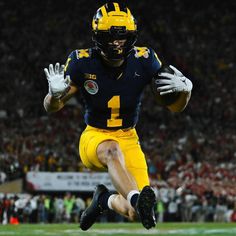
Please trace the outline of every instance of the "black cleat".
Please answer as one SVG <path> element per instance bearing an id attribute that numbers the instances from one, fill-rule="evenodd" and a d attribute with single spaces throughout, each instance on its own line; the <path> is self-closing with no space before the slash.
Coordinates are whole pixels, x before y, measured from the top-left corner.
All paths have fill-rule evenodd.
<path id="1" fill-rule="evenodd" d="M 154 192 L 150 186 L 145 186 L 140 193 L 137 203 L 136 208 L 138 215 L 143 225 L 146 229 L 151 229 L 149 228 L 155 227 L 156 223 L 156 218 L 154 212 L 154 208 L 156 204 L 156 197 Z"/>
<path id="2" fill-rule="evenodd" d="M 98 217 L 102 214 L 104 210 L 99 203 L 99 199 L 101 195 L 109 191 L 104 185 L 101 184 L 97 186 L 92 199 L 90 206 L 88 206 L 82 214 L 80 220 L 80 228 L 84 231 L 88 230 L 95 222 Z"/>

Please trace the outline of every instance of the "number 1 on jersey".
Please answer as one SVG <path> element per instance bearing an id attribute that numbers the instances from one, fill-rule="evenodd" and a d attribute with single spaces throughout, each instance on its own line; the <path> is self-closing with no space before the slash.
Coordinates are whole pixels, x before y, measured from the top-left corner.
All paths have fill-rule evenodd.
<path id="1" fill-rule="evenodd" d="M 122 126 L 122 119 L 119 118 L 120 114 L 120 96 L 113 96 L 108 102 L 108 108 L 111 108 L 111 118 L 107 120 L 107 127 L 115 127 Z"/>

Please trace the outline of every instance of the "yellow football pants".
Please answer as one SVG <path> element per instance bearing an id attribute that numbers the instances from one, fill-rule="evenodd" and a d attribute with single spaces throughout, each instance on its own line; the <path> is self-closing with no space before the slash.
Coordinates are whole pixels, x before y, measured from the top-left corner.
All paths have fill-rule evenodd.
<path id="1" fill-rule="evenodd" d="M 106 140 L 113 140 L 118 142 L 125 159 L 125 163 L 126 167 L 131 174 L 135 179 L 140 191 L 144 186 L 149 185 L 149 179 L 148 177 L 146 160 L 139 143 L 139 139 L 135 129 L 123 130 L 119 130 L 113 131 L 100 129 L 89 126 L 88 125 L 83 132 L 80 138 L 79 149 L 80 156 L 83 163 L 87 168 L 94 170 L 98 170 L 102 171 L 107 170 L 98 159 L 97 153 L 97 149 L 98 145 Z"/>

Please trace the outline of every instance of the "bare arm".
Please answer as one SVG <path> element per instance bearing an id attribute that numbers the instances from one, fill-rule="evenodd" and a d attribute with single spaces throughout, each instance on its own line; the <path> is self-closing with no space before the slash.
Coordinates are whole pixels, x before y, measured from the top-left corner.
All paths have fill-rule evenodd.
<path id="1" fill-rule="evenodd" d="M 67 101 L 76 93 L 78 89 L 76 85 L 74 83 L 70 82 L 70 86 L 67 93 L 65 95 L 60 98 L 53 97 L 49 94 L 46 95 L 44 99 L 44 107 L 46 111 L 50 113 L 59 111 L 59 110 L 63 108 Z"/>

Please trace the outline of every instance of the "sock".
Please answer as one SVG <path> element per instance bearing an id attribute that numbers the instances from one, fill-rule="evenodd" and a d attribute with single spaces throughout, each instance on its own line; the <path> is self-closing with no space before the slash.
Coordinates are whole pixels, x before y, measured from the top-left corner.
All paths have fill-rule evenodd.
<path id="1" fill-rule="evenodd" d="M 111 204 L 113 200 L 117 195 L 118 194 L 112 194 L 108 199 L 108 208 L 112 210 L 113 210 L 112 205 L 113 204 Z"/>
<path id="2" fill-rule="evenodd" d="M 104 209 L 109 209 L 108 204 L 108 200 L 109 198 L 112 194 L 110 192 L 106 192 L 99 197 L 99 201 L 100 205 L 102 208 L 102 209 L 106 210 Z"/>
<path id="3" fill-rule="evenodd" d="M 136 206 L 137 201 L 140 193 L 138 192 L 140 191 L 135 190 L 133 190 L 129 192 L 127 196 L 127 200 L 130 202 L 131 206 L 135 208 Z"/>

